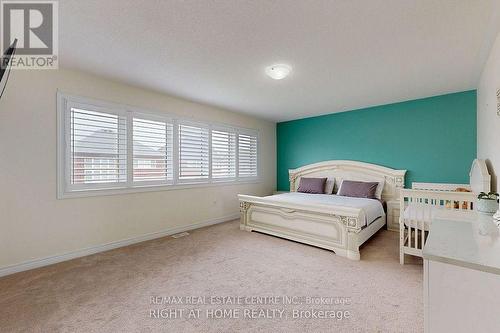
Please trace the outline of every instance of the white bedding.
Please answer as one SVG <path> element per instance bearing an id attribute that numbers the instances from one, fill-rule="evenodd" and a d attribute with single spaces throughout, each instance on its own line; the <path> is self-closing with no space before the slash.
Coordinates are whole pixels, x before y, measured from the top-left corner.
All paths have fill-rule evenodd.
<path id="1" fill-rule="evenodd" d="M 335 207 L 340 207 L 338 206 L 353 208 L 357 208 L 361 210 L 361 217 L 360 224 L 362 228 L 370 224 L 380 217 L 386 216 L 381 202 L 375 199 L 357 198 L 324 194 L 311 194 L 295 192 L 291 192 L 266 197 L 274 201 L 323 206 L 331 206 L 333 212 Z"/>
<path id="2" fill-rule="evenodd" d="M 427 232 L 428 231 L 432 219 L 433 219 L 436 209 L 433 205 L 425 204 L 412 203 L 407 206 L 403 214 L 405 226 L 422 230 L 422 225 Z"/>
<path id="3" fill-rule="evenodd" d="M 430 227 L 431 221 L 435 219 L 450 219 L 454 220 L 461 219 L 459 220 L 467 219 L 470 215 L 470 211 L 466 211 L 454 209 L 447 209 L 442 206 L 435 206 L 427 204 L 415 203 L 410 203 L 405 209 L 403 215 L 405 227 L 409 227 L 421 230 L 423 225 L 425 231 L 428 231 Z"/>

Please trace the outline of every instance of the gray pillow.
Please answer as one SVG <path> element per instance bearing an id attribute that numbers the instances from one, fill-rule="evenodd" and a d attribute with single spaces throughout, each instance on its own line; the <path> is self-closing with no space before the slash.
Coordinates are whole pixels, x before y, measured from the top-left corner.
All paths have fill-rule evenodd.
<path id="1" fill-rule="evenodd" d="M 377 188 L 379 184 L 378 182 L 366 182 L 345 180 L 342 183 L 338 192 L 338 196 L 356 197 L 361 198 L 368 198 L 372 199 L 376 198 L 376 194 Z"/>
<path id="2" fill-rule="evenodd" d="M 306 178 L 302 177 L 300 180 L 299 187 L 297 191 L 303 193 L 319 194 L 323 194 L 324 193 L 325 185 L 327 178 Z"/>

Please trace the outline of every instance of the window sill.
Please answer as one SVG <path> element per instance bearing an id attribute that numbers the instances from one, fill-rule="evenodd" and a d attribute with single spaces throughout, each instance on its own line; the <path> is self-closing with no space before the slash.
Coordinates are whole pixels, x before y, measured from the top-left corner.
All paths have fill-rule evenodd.
<path id="1" fill-rule="evenodd" d="M 198 182 L 177 184 L 175 185 L 152 185 L 142 186 L 138 185 L 133 187 L 111 188 L 107 189 L 83 190 L 69 191 L 59 192 L 57 196 L 58 200 L 66 199 L 88 197 L 102 196 L 117 195 L 137 193 L 154 192 L 200 188 L 204 188 L 224 186 L 231 186 L 247 184 L 256 184 L 261 183 L 261 179 L 254 179 L 250 180 L 228 181 L 215 181 L 203 183 Z"/>

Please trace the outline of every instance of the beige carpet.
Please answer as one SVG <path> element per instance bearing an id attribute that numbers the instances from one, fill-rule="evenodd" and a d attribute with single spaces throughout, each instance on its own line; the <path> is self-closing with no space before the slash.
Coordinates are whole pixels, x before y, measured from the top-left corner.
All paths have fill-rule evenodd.
<path id="1" fill-rule="evenodd" d="M 164 238 L 2 278 L 0 282 L 0 332 L 294 332 L 423 332 L 422 267 L 417 259 L 410 265 L 400 266 L 398 260 L 398 233 L 381 231 L 365 244 L 361 251 L 361 261 L 355 262 L 337 256 L 328 251 L 261 234 L 240 231 L 236 221 L 193 231 L 190 236 L 178 239 Z M 205 296 L 206 305 L 151 305 L 151 296 L 170 297 Z M 298 319 L 293 317 L 293 310 L 331 309 L 329 315 L 349 313 L 349 318 L 337 319 Z M 200 318 L 187 318 L 188 312 L 178 313 L 178 319 L 152 319 L 150 309 L 200 309 Z M 275 300 L 282 300 L 281 296 L 300 297 L 298 304 L 251 305 L 256 299 L 244 298 L 250 296 L 278 296 Z M 223 306 L 211 304 L 209 296 L 229 296 L 240 297 L 240 304 Z M 347 304 L 308 305 L 306 297 L 323 297 L 330 301 L 343 301 Z M 229 309 L 225 319 L 206 319 L 207 310 Z M 256 318 L 265 313 L 249 310 L 275 310 L 274 314 L 265 312 L 270 318 Z M 283 318 L 279 317 L 278 310 L 283 311 Z M 306 317 L 312 311 L 301 313 Z"/>

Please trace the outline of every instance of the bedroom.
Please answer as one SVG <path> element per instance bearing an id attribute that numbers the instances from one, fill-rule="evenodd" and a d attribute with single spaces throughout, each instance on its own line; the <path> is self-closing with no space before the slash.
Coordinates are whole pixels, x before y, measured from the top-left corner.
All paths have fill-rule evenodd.
<path id="1" fill-rule="evenodd" d="M 442 263 L 432 251 L 453 251 L 455 246 L 437 237 L 449 223 L 433 223 L 405 212 L 411 203 L 440 206 L 455 219 L 477 219 L 476 185 L 485 192 L 498 191 L 500 117 L 497 108 L 500 103 L 500 4 L 496 1 L 272 1 L 44 1 L 45 7 L 34 7 L 27 29 L 20 14 L 31 2 L 2 2 L 2 54 L 17 37 L 15 53 L 0 82 L 0 283 L 0 332 L 125 332 L 148 331 L 195 332 L 373 332 L 468 331 L 471 326 L 483 332 L 498 332 L 500 322 L 489 313 L 499 304 L 492 291 L 499 287 L 497 255 L 489 253 L 481 263 L 465 230 L 476 222 L 451 224 L 450 242 L 469 245 L 455 249 L 467 259 Z M 36 37 L 51 49 L 41 54 L 29 49 Z M 307 178 L 330 194 L 307 194 Z M 368 202 L 378 211 L 371 218 L 356 204 Z M 22 68 L 34 53 L 42 60 L 36 68 Z M 356 198 L 356 186 L 369 186 L 369 198 Z M 454 311 L 469 311 L 468 320 L 449 320 Z M 435 271 L 448 278 L 448 286 L 435 277 Z M 349 201 L 349 206 L 330 203 L 330 199 Z"/>

